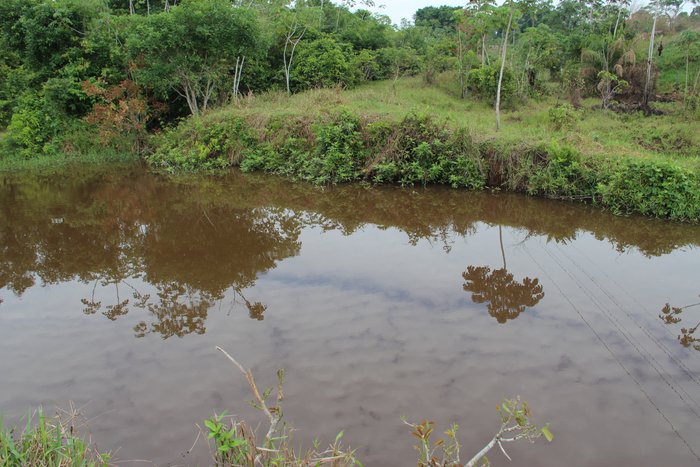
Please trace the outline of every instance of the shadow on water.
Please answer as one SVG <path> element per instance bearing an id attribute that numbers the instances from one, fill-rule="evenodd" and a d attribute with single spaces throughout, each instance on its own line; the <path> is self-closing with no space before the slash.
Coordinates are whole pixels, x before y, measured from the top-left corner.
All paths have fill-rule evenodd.
<path id="1" fill-rule="evenodd" d="M 245 290 L 253 286 L 257 278 L 285 259 L 300 254 L 300 233 L 304 227 L 316 227 L 325 231 L 338 230 L 347 236 L 367 225 L 398 229 L 406 234 L 411 245 L 423 240 L 439 243 L 449 253 L 456 238 L 474 235 L 480 223 L 519 230 L 526 236 L 544 236 L 549 242 L 568 243 L 584 231 L 613 244 L 620 253 L 634 248 L 649 257 L 665 254 L 685 246 L 698 245 L 697 228 L 638 218 L 619 218 L 591 207 L 526 198 L 521 196 L 474 193 L 438 188 L 423 189 L 371 188 L 355 185 L 321 189 L 272 177 L 243 175 L 168 177 L 136 169 L 125 172 L 93 171 L 48 175 L 7 175 L 0 186 L 0 286 L 19 296 L 32 287 L 76 280 L 92 285 L 92 295 L 82 299 L 84 314 L 102 314 L 112 321 L 137 309 L 146 313 L 133 330 L 138 337 L 154 333 L 164 338 L 205 333 L 208 311 L 226 296 L 233 296 L 234 305 L 247 310 L 250 317 L 262 321 L 268 308 L 263 302 L 246 299 Z M 537 278 L 516 279 L 507 270 L 501 235 L 502 268 L 469 265 L 463 275 L 464 287 L 475 303 L 485 303 L 489 314 L 502 324 L 541 301 L 545 293 Z M 141 292 L 138 284 L 149 283 L 156 293 Z M 94 298 L 99 285 L 102 299 Z"/>

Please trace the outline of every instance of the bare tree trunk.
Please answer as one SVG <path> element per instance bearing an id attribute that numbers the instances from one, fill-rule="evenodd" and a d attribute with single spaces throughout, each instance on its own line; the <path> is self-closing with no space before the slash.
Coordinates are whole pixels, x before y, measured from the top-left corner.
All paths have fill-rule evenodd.
<path id="1" fill-rule="evenodd" d="M 165 0 L 164 6 L 164 10 L 165 12 L 169 12 L 170 10 L 170 5 L 169 0 Z"/>
<path id="2" fill-rule="evenodd" d="M 614 29 L 613 36 L 613 40 L 615 40 L 617 33 L 618 28 L 621 14 L 621 10 L 622 11 L 620 7 L 618 7 L 618 13 Z"/>
<path id="3" fill-rule="evenodd" d="M 644 89 L 643 102 L 644 106 L 648 106 L 649 99 L 649 95 L 651 91 L 650 87 L 652 75 L 653 56 L 654 50 L 654 42 L 655 38 L 656 26 L 658 15 L 659 14 L 655 14 L 653 22 L 652 30 L 651 34 L 647 60 L 646 80 Z"/>
<path id="4" fill-rule="evenodd" d="M 287 34 L 283 54 L 284 67 L 286 84 L 287 94 L 291 96 L 290 79 L 291 69 L 295 50 L 305 33 L 306 29 L 303 30 L 297 39 L 293 39 L 297 29 L 297 25 L 296 22 L 290 29 L 289 33 Z M 287 51 L 291 43 L 291 53 L 288 60 L 287 55 Z"/>
<path id="5" fill-rule="evenodd" d="M 482 37 L 482 67 L 485 65 L 486 61 L 486 55 L 485 34 L 483 34 Z"/>
<path id="6" fill-rule="evenodd" d="M 240 94 L 239 87 L 240 89 L 240 81 L 242 76 L 242 72 L 245 61 L 245 56 L 241 57 L 243 58 L 239 57 L 238 56 L 234 73 L 233 96 L 234 101 L 238 101 Z"/>
<path id="7" fill-rule="evenodd" d="M 135 14 L 135 10 L 133 0 L 129 0 L 129 12 L 131 15 Z"/>
<path id="8" fill-rule="evenodd" d="M 495 108 L 496 118 L 496 129 L 500 131 L 500 107 L 501 97 L 502 81 L 504 72 L 507 50 L 507 43 L 508 39 L 509 31 L 511 27 L 513 15 L 513 10 L 511 10 L 508 23 L 504 38 L 501 54 L 501 63 L 498 82 Z"/>
<path id="9" fill-rule="evenodd" d="M 687 106 L 688 95 L 689 75 L 689 53 L 686 49 L 686 59 L 685 80 L 684 101 L 684 105 Z"/>
<path id="10" fill-rule="evenodd" d="M 463 38 L 463 34 L 458 30 L 458 58 L 460 86 L 460 98 L 463 99 L 466 97 L 466 88 L 465 75 L 466 71 L 465 56 L 465 50 Z"/>

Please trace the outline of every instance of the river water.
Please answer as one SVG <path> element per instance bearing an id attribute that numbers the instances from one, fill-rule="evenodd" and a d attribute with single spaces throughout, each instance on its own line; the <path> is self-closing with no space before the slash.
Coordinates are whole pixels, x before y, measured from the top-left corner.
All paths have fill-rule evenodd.
<path id="1" fill-rule="evenodd" d="M 285 411 L 299 441 L 331 442 L 340 429 L 365 466 L 416 465 L 413 441 L 401 418 L 434 420 L 441 431 L 457 421 L 464 452 L 473 453 L 488 441 L 500 423 L 495 407 L 506 397 L 520 396 L 531 404 L 535 423 L 550 422 L 555 441 L 508 445 L 511 464 L 496 450 L 489 456 L 494 465 L 533 466 L 685 466 L 700 463 L 700 346 L 693 329 L 700 317 L 700 275 L 700 227 L 646 219 L 617 217 L 587 206 L 507 195 L 429 188 L 341 186 L 322 189 L 270 177 L 241 175 L 168 177 L 133 169 L 0 176 L 0 412 L 8 422 L 20 422 L 30 409 L 41 405 L 50 410 L 74 402 L 88 419 L 93 440 L 120 461 L 147 460 L 159 465 L 206 465 L 211 459 L 201 438 L 189 454 L 203 418 L 224 410 L 258 423 L 244 379 L 214 347 L 221 346 L 252 370 L 262 387 L 273 385 L 278 367 L 287 370 Z"/>

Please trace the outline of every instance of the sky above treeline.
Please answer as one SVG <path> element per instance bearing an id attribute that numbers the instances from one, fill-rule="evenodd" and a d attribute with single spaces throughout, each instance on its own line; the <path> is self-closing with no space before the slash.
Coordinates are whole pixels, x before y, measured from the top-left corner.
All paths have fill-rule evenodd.
<path id="1" fill-rule="evenodd" d="M 406 19 L 412 22 L 414 14 L 418 9 L 429 6 L 439 6 L 443 5 L 456 6 L 465 6 L 469 0 L 374 0 L 377 6 L 370 8 L 358 4 L 358 8 L 364 8 L 390 17 L 393 24 L 400 25 L 402 19 Z M 632 0 L 630 6 L 631 11 L 635 11 L 647 4 L 647 0 Z M 689 7 L 690 2 L 687 2 L 683 10 L 690 11 L 692 6 Z M 502 0 L 497 0 L 496 3 L 501 4 Z"/>
<path id="2" fill-rule="evenodd" d="M 394 24 L 399 24 L 403 18 L 412 21 L 415 13 L 418 9 L 429 6 L 439 6 L 443 5 L 456 6 L 464 6 L 468 0 L 439 0 L 435 1 L 427 0 L 379 0 L 374 3 L 381 6 L 370 8 L 370 10 L 389 16 Z"/>

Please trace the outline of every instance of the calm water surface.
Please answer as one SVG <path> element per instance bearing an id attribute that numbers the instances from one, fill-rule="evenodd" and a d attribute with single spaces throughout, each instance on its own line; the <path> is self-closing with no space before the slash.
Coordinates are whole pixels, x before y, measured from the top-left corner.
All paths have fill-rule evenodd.
<path id="1" fill-rule="evenodd" d="M 347 186 L 320 189 L 266 177 L 241 176 L 170 178 L 136 170 L 0 177 L 0 411 L 14 423 L 37 405 L 65 407 L 70 400 L 83 407 L 96 442 L 122 460 L 146 459 L 160 465 L 209 463 L 208 453 L 200 441 L 191 454 L 184 454 L 196 439 L 196 423 L 222 409 L 256 421 L 245 381 L 214 348 L 221 345 L 252 369 L 262 386 L 273 384 L 277 367 L 287 369 L 286 414 L 306 442 L 319 434 L 328 443 L 340 429 L 366 466 L 415 465 L 411 436 L 399 417 L 433 419 L 442 427 L 457 421 L 467 452 L 481 448 L 499 424 L 495 406 L 505 397 L 520 395 L 531 403 L 537 423 L 550 422 L 556 437 L 553 443 L 510 445 L 514 466 L 685 466 L 700 463 L 700 341 L 694 342 L 700 307 L 680 308 L 700 302 L 700 228 L 651 220 L 616 217 L 588 207 L 506 195 L 478 194 L 443 189 L 370 188 Z M 490 455 L 495 466 L 508 464 L 499 452 Z"/>

